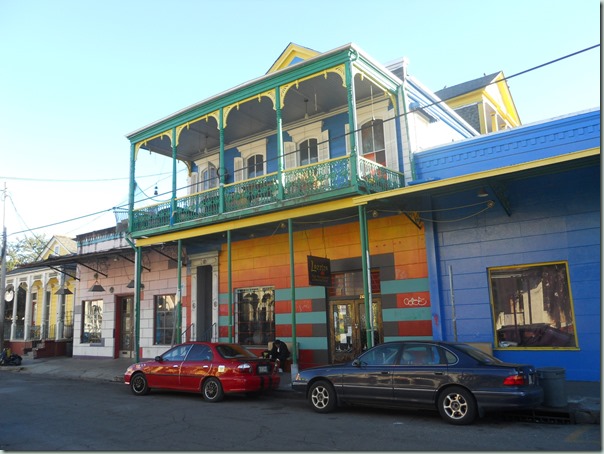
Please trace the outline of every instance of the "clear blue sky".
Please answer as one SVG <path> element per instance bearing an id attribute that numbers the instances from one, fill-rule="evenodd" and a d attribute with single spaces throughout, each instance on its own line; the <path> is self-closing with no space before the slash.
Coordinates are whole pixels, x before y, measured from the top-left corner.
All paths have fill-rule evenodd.
<path id="1" fill-rule="evenodd" d="M 129 144 L 124 135 L 183 108 L 266 73 L 290 41 L 322 52 L 353 42 L 384 65 L 405 55 L 410 61 L 409 72 L 433 91 L 501 70 L 508 76 L 600 43 L 600 0 L 507 0 L 502 2 L 482 0 L 329 0 L 87 0 L 0 0 L 0 189 L 7 185 L 5 222 L 10 242 L 24 235 L 16 233 L 32 228 L 37 234 L 71 236 L 115 225 L 113 213 L 85 217 L 126 203 L 128 191 Z M 512 79 L 508 83 L 523 124 L 600 106 L 600 48 Z M 170 171 L 170 161 L 147 156 L 144 170 L 148 176 Z M 140 184 L 151 194 L 156 181 L 167 192 L 170 182 L 154 175 Z M 82 219 L 42 229 L 37 227 L 82 217 Z"/>

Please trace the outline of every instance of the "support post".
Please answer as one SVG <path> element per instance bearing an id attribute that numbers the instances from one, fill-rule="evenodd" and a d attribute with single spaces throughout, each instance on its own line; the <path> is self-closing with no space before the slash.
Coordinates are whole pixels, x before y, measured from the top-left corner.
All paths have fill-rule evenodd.
<path id="1" fill-rule="evenodd" d="M 370 263 L 367 228 L 366 206 L 361 204 L 358 208 L 361 240 L 361 257 L 363 276 L 363 287 L 365 307 L 366 335 L 367 348 L 373 347 L 373 337 L 374 323 L 372 315 L 373 313 L 371 288 L 370 271 Z"/>
<path id="2" fill-rule="evenodd" d="M 135 350 L 136 362 L 140 362 L 140 302 L 141 298 L 140 297 L 142 266 L 142 259 L 141 254 L 142 252 L 140 247 L 135 247 L 135 306 L 134 310 L 135 326 L 134 334 L 135 344 Z"/>
<path id="3" fill-rule="evenodd" d="M 227 276 L 228 284 L 228 338 L 229 342 L 233 342 L 232 331 L 232 322 L 233 318 L 232 309 L 233 302 L 232 281 L 232 251 L 231 236 L 231 232 L 229 229 L 227 232 L 227 247 L 228 251 L 227 255 L 228 267 Z"/>
<path id="4" fill-rule="evenodd" d="M 298 356 L 297 347 L 296 324 L 296 296 L 295 273 L 295 257 L 294 252 L 293 229 L 293 222 L 291 218 L 288 221 L 289 255 L 290 253 L 290 274 L 291 296 L 291 313 L 292 335 L 292 352 L 291 376 L 294 378 L 298 371 Z"/>
<path id="5" fill-rule="evenodd" d="M 180 238 L 178 241 L 177 282 L 177 332 L 179 337 L 178 340 L 179 343 L 183 342 L 182 335 L 182 241 Z"/>

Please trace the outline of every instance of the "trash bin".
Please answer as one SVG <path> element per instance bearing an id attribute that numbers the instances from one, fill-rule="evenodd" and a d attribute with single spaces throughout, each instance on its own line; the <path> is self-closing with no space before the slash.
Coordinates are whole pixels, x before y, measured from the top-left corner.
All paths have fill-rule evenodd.
<path id="1" fill-rule="evenodd" d="M 540 385 L 544 391 L 544 398 L 543 405 L 547 407 L 564 407 L 568 405 L 565 387 L 565 369 L 557 367 L 545 367 L 537 369 Z"/>

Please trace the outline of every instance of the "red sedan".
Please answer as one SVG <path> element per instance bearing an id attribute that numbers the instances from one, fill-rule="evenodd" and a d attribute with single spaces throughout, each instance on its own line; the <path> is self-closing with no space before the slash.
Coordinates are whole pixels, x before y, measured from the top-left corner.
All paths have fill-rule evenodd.
<path id="1" fill-rule="evenodd" d="M 204 399 L 209 402 L 218 402 L 228 393 L 241 393 L 256 394 L 262 391 L 279 388 L 280 378 L 272 363 L 256 356 L 238 344 L 201 342 L 188 342 L 174 347 L 153 360 L 140 362 L 129 366 L 124 375 L 125 384 L 129 385 L 134 395 L 145 395 L 152 389 L 160 389 L 195 392 L 201 392 Z"/>

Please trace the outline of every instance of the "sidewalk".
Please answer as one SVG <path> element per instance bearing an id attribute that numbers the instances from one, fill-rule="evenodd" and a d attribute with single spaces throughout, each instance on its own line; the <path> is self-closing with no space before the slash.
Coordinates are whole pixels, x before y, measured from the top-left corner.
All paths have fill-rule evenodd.
<path id="1" fill-rule="evenodd" d="M 121 358 L 117 359 L 95 358 L 77 358 L 59 357 L 35 359 L 24 357 L 21 366 L 0 366 L 0 373 L 14 373 L 37 374 L 53 377 L 73 379 L 108 381 L 123 383 L 123 375 L 128 366 L 134 363 L 134 359 Z M 566 407 L 558 408 L 541 407 L 539 410 L 543 413 L 554 414 L 569 414 L 572 421 L 582 424 L 600 424 L 601 399 L 601 385 L 597 382 L 566 381 L 565 386 L 568 403 Z M 288 396 L 292 394 L 291 383 L 291 374 L 282 372 L 280 386 L 278 392 L 281 396 Z"/>

